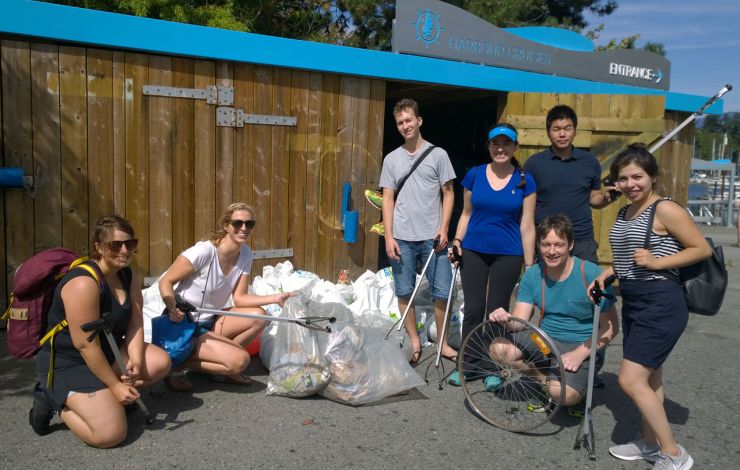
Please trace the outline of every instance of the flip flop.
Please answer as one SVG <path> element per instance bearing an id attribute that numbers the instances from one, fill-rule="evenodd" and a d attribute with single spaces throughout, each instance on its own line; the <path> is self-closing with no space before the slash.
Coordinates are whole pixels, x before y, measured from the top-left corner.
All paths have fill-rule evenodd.
<path id="1" fill-rule="evenodd" d="M 458 357 L 458 355 L 450 356 L 442 354 L 441 355 L 442 358 L 452 362 L 457 363 Z"/>

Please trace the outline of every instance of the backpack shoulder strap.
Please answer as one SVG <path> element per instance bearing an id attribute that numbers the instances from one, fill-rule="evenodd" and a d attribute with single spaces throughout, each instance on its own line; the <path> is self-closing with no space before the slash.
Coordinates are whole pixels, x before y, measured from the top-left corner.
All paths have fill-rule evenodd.
<path id="1" fill-rule="evenodd" d="M 657 205 L 661 202 L 665 200 L 675 202 L 672 198 L 667 197 L 663 197 L 652 203 L 647 210 L 651 211 L 648 217 L 648 221 L 644 240 L 643 245 L 644 250 L 649 248 L 650 236 L 652 232 L 652 229 L 654 221 L 655 213 L 657 210 Z"/>
<path id="2" fill-rule="evenodd" d="M 581 271 L 582 279 L 586 288 L 587 292 L 588 290 L 588 283 L 585 274 L 585 260 L 582 259 L 581 267 Z"/>
<path id="3" fill-rule="evenodd" d="M 101 273 L 95 268 L 88 263 L 89 259 L 88 257 L 80 257 L 71 263 L 68 272 L 78 268 L 85 270 L 93 277 L 98 284 L 102 293 Z M 42 346 L 51 339 L 53 343 L 53 337 L 59 332 L 68 326 L 67 318 L 63 319 L 48 331 L 39 341 L 39 345 Z"/>

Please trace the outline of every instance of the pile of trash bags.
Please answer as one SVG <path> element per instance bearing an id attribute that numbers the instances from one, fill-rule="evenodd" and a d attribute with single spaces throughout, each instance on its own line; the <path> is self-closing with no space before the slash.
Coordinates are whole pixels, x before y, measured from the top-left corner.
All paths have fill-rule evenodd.
<path id="1" fill-rule="evenodd" d="M 274 266 L 265 266 L 262 275 L 255 278 L 250 288 L 255 294 L 266 295 L 289 291 L 297 294 L 287 300 L 284 308 L 274 304 L 265 306 L 268 314 L 287 318 L 320 317 L 336 317 L 330 333 L 308 329 L 295 323 L 273 322 L 268 324 L 260 339 L 260 356 L 263 363 L 270 371 L 267 394 L 301 398 L 317 394 L 338 402 L 355 406 L 374 402 L 409 390 L 426 383 L 407 362 L 411 356 L 410 343 L 403 329 L 387 334 L 401 316 L 394 292 L 392 272 L 388 267 L 375 273 L 368 271 L 350 284 L 334 284 L 306 271 L 294 270 L 291 262 L 287 261 Z M 422 285 L 415 301 L 418 329 L 423 343 L 430 336 L 436 338 L 433 303 Z M 461 295 L 453 305 L 449 339 L 460 343 L 462 299 Z"/>

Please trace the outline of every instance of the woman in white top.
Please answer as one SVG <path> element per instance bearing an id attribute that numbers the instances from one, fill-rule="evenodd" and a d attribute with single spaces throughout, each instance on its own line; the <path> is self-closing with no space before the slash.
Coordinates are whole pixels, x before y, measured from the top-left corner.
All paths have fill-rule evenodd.
<path id="1" fill-rule="evenodd" d="M 252 256 L 248 241 L 255 224 L 254 211 L 249 205 L 242 203 L 233 203 L 225 210 L 221 219 L 220 228 L 179 256 L 159 281 L 160 294 L 167 308 L 170 319 L 174 322 L 184 321 L 185 313 L 176 307 L 176 296 L 197 307 L 255 314 L 266 314 L 260 306 L 275 303 L 282 306 L 291 293 L 260 296 L 248 293 Z M 244 385 L 251 384 L 251 378 L 241 375 L 251 359 L 245 348 L 265 327 L 266 321 L 254 319 L 196 313 L 198 324 L 195 335 L 193 353 L 180 367 L 224 377 L 226 382 Z M 167 384 L 173 391 L 188 391 L 194 386 L 181 374 L 174 373 L 167 378 Z M 228 308 L 230 298 L 234 307 Z"/>

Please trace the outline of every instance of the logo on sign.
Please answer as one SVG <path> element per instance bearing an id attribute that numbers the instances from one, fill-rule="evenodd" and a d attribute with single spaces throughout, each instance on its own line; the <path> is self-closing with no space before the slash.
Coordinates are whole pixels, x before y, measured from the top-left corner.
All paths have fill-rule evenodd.
<path id="1" fill-rule="evenodd" d="M 418 13 L 416 21 L 413 23 L 416 29 L 417 36 L 416 39 L 424 42 L 427 49 L 431 43 L 436 43 L 442 30 L 439 20 L 439 14 L 434 14 L 428 7 L 427 9 Z"/>

